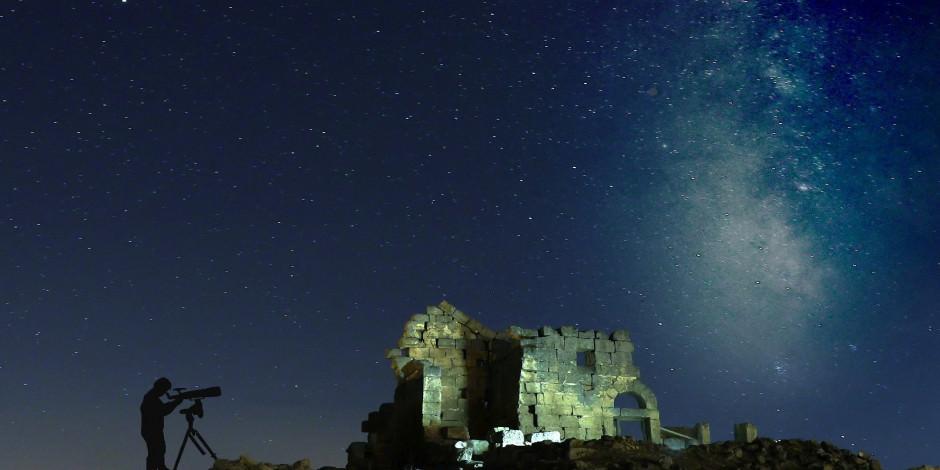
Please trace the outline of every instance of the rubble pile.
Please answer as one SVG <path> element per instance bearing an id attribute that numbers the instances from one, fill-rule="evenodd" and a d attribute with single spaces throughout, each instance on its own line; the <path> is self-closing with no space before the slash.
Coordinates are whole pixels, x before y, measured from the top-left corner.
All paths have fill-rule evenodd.
<path id="1" fill-rule="evenodd" d="M 882 468 L 877 460 L 863 452 L 852 452 L 838 448 L 827 442 L 800 440 L 776 440 L 760 438 L 748 443 L 730 441 L 707 445 L 693 446 L 684 451 L 676 452 L 648 442 L 639 442 L 629 438 L 605 436 L 597 440 L 586 441 L 571 439 L 560 443 L 542 442 L 523 447 L 510 446 L 493 449 L 485 455 L 483 468 L 547 470 L 589 470 L 600 469 L 623 470 L 645 469 L 652 470 L 714 470 L 723 469 L 802 470 L 806 469 L 833 470 L 849 469 L 866 470 L 878 470 Z"/>
<path id="2" fill-rule="evenodd" d="M 484 467 L 511 470 L 519 469 L 546 470 L 591 469 L 621 469 L 646 468 L 650 469 L 671 468 L 672 458 L 664 452 L 664 447 L 647 442 L 637 441 L 627 437 L 617 437 L 605 436 L 600 439 L 590 440 L 569 439 L 559 443 L 547 441 L 533 443 L 527 446 L 513 446 L 501 447 L 490 450 L 483 459 Z"/>
<path id="3" fill-rule="evenodd" d="M 863 451 L 854 452 L 836 447 L 828 442 L 795 439 L 781 440 L 759 438 L 750 443 L 724 442 L 708 445 L 690 447 L 675 460 L 683 468 L 692 470 L 699 469 L 724 468 L 757 469 L 762 468 L 795 470 L 802 469 L 825 469 L 838 470 L 842 469 L 881 470 L 881 463 Z"/>

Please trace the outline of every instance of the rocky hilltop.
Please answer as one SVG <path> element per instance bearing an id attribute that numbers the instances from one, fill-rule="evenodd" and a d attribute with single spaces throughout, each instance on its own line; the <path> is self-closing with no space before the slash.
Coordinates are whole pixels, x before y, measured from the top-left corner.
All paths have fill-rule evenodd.
<path id="1" fill-rule="evenodd" d="M 210 470 L 314 470 L 309 459 L 304 459 L 291 464 L 276 464 L 257 462 L 245 455 L 241 455 L 238 460 L 228 460 L 222 459 L 215 461 Z"/>
<path id="2" fill-rule="evenodd" d="M 662 470 L 748 469 L 785 470 L 823 469 L 832 470 L 846 469 L 879 470 L 883 467 L 876 459 L 863 452 L 853 452 L 835 447 L 827 442 L 803 440 L 777 440 L 760 438 L 748 443 L 728 441 L 713 444 L 693 446 L 683 451 L 671 451 L 662 446 L 620 437 L 605 437 L 597 440 L 585 441 L 574 439 L 559 443 L 537 443 L 523 447 L 508 447 L 493 449 L 485 459 L 483 468 L 548 470 L 591 469 L 631 470 L 635 469 Z"/>

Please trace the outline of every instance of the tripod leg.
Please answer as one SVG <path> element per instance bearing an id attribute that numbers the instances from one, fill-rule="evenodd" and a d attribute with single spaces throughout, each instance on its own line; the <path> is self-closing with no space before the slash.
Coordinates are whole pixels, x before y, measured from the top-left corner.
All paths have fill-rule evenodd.
<path id="1" fill-rule="evenodd" d="M 218 458 L 214 452 L 199 432 L 198 430 L 193 429 L 193 433 L 195 437 L 199 439 L 202 444 L 208 451 L 211 456 L 214 460 L 218 460 Z M 198 446 L 198 444 L 194 439 L 194 444 Z"/>
<path id="2" fill-rule="evenodd" d="M 184 450 L 188 440 L 189 440 L 189 430 L 187 430 L 182 442 L 176 459 L 174 465 L 173 470 L 177 470 L 179 464 Z"/>
<path id="3" fill-rule="evenodd" d="M 198 430 L 197 432 L 194 428 L 189 435 L 189 438 L 200 453 L 201 455 L 205 455 L 206 453 L 202 446 L 200 444 L 196 439 L 194 436 L 198 435 Z"/>

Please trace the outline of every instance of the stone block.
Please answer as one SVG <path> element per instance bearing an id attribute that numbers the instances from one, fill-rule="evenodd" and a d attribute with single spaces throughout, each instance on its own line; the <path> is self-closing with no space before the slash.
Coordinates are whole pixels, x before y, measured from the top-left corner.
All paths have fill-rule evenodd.
<path id="1" fill-rule="evenodd" d="M 567 404 L 557 403 L 552 406 L 553 413 L 562 416 L 573 415 L 573 405 Z"/>
<path id="2" fill-rule="evenodd" d="M 533 393 L 522 393 L 519 397 L 519 405 L 535 405 L 538 403 L 537 399 L 537 395 Z"/>
<path id="3" fill-rule="evenodd" d="M 615 341 L 615 351 L 620 352 L 624 352 L 631 353 L 635 350 L 633 343 L 626 341 Z"/>
<path id="4" fill-rule="evenodd" d="M 469 440 L 469 432 L 466 426 L 450 426 L 443 429 L 443 436 L 448 439 L 460 440 L 463 441 Z"/>
<path id="5" fill-rule="evenodd" d="M 438 306 L 444 313 L 448 314 L 452 314 L 456 309 L 455 307 L 445 300 L 444 300 L 438 304 Z"/>
<path id="6" fill-rule="evenodd" d="M 527 414 L 519 416 L 519 429 L 523 430 L 529 428 L 535 428 L 535 416 Z M 524 432 L 525 435 L 525 431 Z"/>
<path id="7" fill-rule="evenodd" d="M 564 344 L 562 350 L 570 352 L 576 352 L 580 350 L 580 338 L 575 337 L 571 336 L 564 336 Z"/>
<path id="8" fill-rule="evenodd" d="M 461 323 L 466 323 L 469 319 L 469 318 L 465 313 L 458 309 L 454 309 L 451 313 L 451 314 L 455 319 L 457 321 Z"/>
<path id="9" fill-rule="evenodd" d="M 611 334 L 610 339 L 620 341 L 629 341 L 630 339 L 629 331 L 624 329 L 619 329 L 621 330 L 616 330 Z"/>
<path id="10" fill-rule="evenodd" d="M 424 403 L 441 403 L 441 394 L 440 390 L 425 390 L 422 397 Z"/>
<path id="11" fill-rule="evenodd" d="M 579 338 L 588 339 L 594 339 L 596 334 L 596 330 L 583 330 L 585 331 L 580 331 L 578 332 L 578 336 Z"/>
<path id="12" fill-rule="evenodd" d="M 587 339 L 589 338 L 578 338 L 578 351 L 592 351 L 594 348 L 594 338 Z"/>
<path id="13" fill-rule="evenodd" d="M 611 352 L 611 363 L 618 365 L 632 365 L 632 354 L 628 352 L 621 351 L 619 352 Z"/>
<path id="14" fill-rule="evenodd" d="M 441 417 L 442 423 L 447 422 L 454 422 L 463 423 L 466 417 L 466 411 L 459 409 L 442 409 L 441 413 Z"/>
<path id="15" fill-rule="evenodd" d="M 461 426 L 465 424 L 462 420 L 446 420 L 442 419 L 440 425 L 440 427 L 452 427 Z M 441 429 L 438 429 L 438 436 L 442 435 L 441 434 Z"/>
<path id="16" fill-rule="evenodd" d="M 385 350 L 385 358 L 390 359 L 403 356 L 403 350 L 399 348 L 391 348 Z"/>
<path id="17" fill-rule="evenodd" d="M 426 309 L 426 315 L 430 317 L 433 316 L 439 316 L 444 314 L 444 313 L 439 307 L 435 306 L 428 306 Z"/>
<path id="18" fill-rule="evenodd" d="M 524 435 L 521 430 L 504 428 L 496 428 L 494 435 L 493 441 L 496 447 L 517 446 L 524 446 L 525 444 Z"/>
<path id="19" fill-rule="evenodd" d="M 442 385 L 441 392 L 441 403 L 449 403 L 456 400 L 460 397 L 460 392 L 455 386 Z"/>
<path id="20" fill-rule="evenodd" d="M 439 426 L 441 421 L 440 416 L 439 410 L 436 414 L 422 414 L 422 425 L 426 427 L 429 426 Z"/>
<path id="21" fill-rule="evenodd" d="M 457 462 L 471 462 L 473 459 L 473 449 L 470 447 L 468 442 L 464 440 L 459 440 L 453 444 L 456 450 L 456 454 L 455 458 Z M 447 431 L 445 431 L 445 438 L 451 439 L 446 435 Z M 451 428 L 447 428 L 448 430 Z"/>
<path id="22" fill-rule="evenodd" d="M 481 455 L 485 453 L 489 450 L 490 445 L 489 441 L 485 440 L 478 440 L 472 439 L 468 441 L 469 448 L 470 446 L 473 451 L 473 455 Z"/>
<path id="23" fill-rule="evenodd" d="M 583 391 L 583 387 L 580 382 L 566 382 L 561 385 L 561 392 L 566 395 L 580 395 Z"/>
<path id="24" fill-rule="evenodd" d="M 520 341 L 520 345 L 524 348 L 537 348 L 543 345 L 535 338 L 522 338 Z"/>
<path id="25" fill-rule="evenodd" d="M 594 350 L 598 352 L 602 352 L 609 353 L 615 351 L 615 346 L 613 341 L 606 339 L 595 339 Z"/>
<path id="26" fill-rule="evenodd" d="M 402 351 L 407 351 L 407 356 L 408 356 L 414 359 L 426 359 L 430 358 L 430 348 L 424 347 L 412 347 Z"/>
<path id="27" fill-rule="evenodd" d="M 568 364 L 575 365 L 577 360 L 577 348 L 575 344 L 572 349 L 564 348 L 562 351 L 561 349 L 556 351 L 556 357 L 558 362 Z"/>
<path id="28" fill-rule="evenodd" d="M 559 374 L 557 373 L 545 371 L 536 371 L 535 374 L 535 381 L 545 383 L 557 383 L 559 380 Z"/>
<path id="29" fill-rule="evenodd" d="M 529 439 L 529 443 L 544 442 L 542 441 L 555 442 L 557 443 L 562 441 L 561 437 L 561 433 L 558 431 L 548 431 L 546 432 L 537 432 L 532 434 Z"/>
<path id="30" fill-rule="evenodd" d="M 538 393 L 542 391 L 542 384 L 535 382 L 525 382 L 524 385 L 524 390 L 529 393 Z"/>
<path id="31" fill-rule="evenodd" d="M 695 425 L 695 437 L 699 442 L 699 444 L 711 444 L 710 431 L 710 427 L 709 423 L 705 422 L 700 422 Z M 756 429 L 755 432 L 756 435 Z"/>
<path id="32" fill-rule="evenodd" d="M 581 396 L 573 394 L 561 394 L 556 396 L 556 405 L 567 405 L 569 408 L 573 406 L 581 403 Z M 576 385 L 581 386 L 580 383 Z"/>
<path id="33" fill-rule="evenodd" d="M 398 348 L 403 348 L 426 347 L 425 343 L 420 339 L 416 337 L 403 336 L 399 339 L 398 344 Z"/>
<path id="34" fill-rule="evenodd" d="M 559 334 L 557 330 L 550 326 L 544 326 L 539 329 L 539 336 L 545 337 L 549 337 L 558 336 Z"/>
<path id="35" fill-rule="evenodd" d="M 537 414 L 535 417 L 535 425 L 541 428 L 556 428 L 560 427 L 560 420 L 558 415 L 546 414 Z"/>
<path id="36" fill-rule="evenodd" d="M 738 423 L 734 425 L 734 441 L 741 443 L 749 443 L 757 439 L 758 435 L 757 429 L 755 425 L 751 423 Z"/>
<path id="37" fill-rule="evenodd" d="M 560 333 L 562 336 L 569 337 L 577 337 L 578 335 L 578 331 L 575 327 L 571 326 L 561 326 L 560 329 Z"/>
<path id="38" fill-rule="evenodd" d="M 458 409 L 466 411 L 467 410 L 469 410 L 469 400 L 465 398 L 459 398 L 457 401 L 457 405 Z"/>
<path id="39" fill-rule="evenodd" d="M 555 410 L 553 406 L 547 405 L 538 404 L 534 406 L 534 413 L 537 415 L 544 415 L 555 414 L 554 412 Z"/>
<path id="40" fill-rule="evenodd" d="M 583 429 L 585 434 L 585 439 L 589 440 L 600 439 L 604 434 L 603 427 L 588 427 Z"/>
<path id="41" fill-rule="evenodd" d="M 520 430 L 524 435 L 533 433 L 538 431 L 540 429 L 534 425 L 530 424 L 524 424 L 520 423 Z"/>
<path id="42" fill-rule="evenodd" d="M 451 338 L 439 338 L 436 343 L 438 348 L 455 348 L 455 340 Z"/>

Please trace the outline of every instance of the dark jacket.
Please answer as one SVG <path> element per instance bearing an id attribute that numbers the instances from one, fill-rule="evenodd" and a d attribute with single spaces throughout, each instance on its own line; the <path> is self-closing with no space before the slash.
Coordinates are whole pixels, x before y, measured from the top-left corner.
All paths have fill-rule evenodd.
<path id="1" fill-rule="evenodd" d="M 164 426 L 164 416 L 170 414 L 180 403 L 179 399 L 166 403 L 161 401 L 156 391 L 152 389 L 145 394 L 140 406 L 141 418 L 141 435 L 154 435 L 158 434 L 162 435 Z"/>

